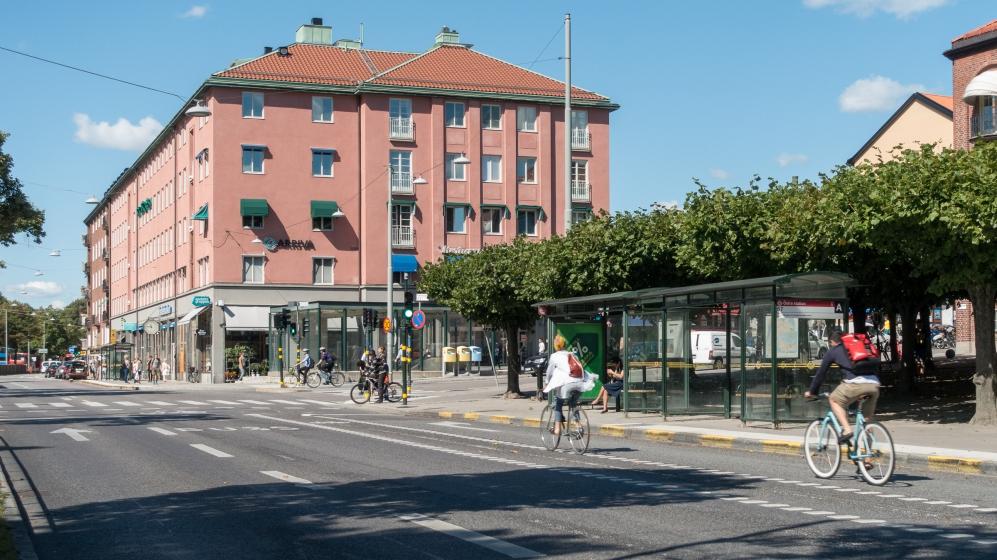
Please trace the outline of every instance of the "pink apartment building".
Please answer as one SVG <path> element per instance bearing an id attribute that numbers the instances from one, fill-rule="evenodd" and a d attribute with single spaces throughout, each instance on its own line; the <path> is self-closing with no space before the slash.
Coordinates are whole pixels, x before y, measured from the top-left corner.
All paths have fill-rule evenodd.
<path id="1" fill-rule="evenodd" d="M 420 265 L 523 235 L 540 239 L 565 232 L 562 216 L 570 204 L 574 220 L 583 220 L 609 205 L 609 114 L 618 107 L 606 97 L 574 87 L 572 95 L 570 200 L 565 200 L 563 83 L 485 55 L 460 42 L 457 32 L 443 27 L 433 46 L 421 54 L 370 50 L 353 40 L 332 41 L 332 30 L 317 18 L 298 29 L 295 43 L 234 64 L 206 80 L 140 157 L 116 179 L 87 219 L 88 346 L 118 360 L 124 352 L 144 358 L 154 353 L 183 372 L 193 368 L 220 382 L 227 348 L 239 342 L 257 348 L 257 359 L 267 357 L 270 308 L 294 302 L 323 302 L 344 306 L 337 319 L 315 315 L 317 330 L 344 335 L 327 343 L 346 354 L 346 337 L 358 327 L 351 308 L 384 305 L 389 234 L 396 282 L 417 276 Z M 193 101 L 209 110 L 210 116 L 188 116 Z"/>

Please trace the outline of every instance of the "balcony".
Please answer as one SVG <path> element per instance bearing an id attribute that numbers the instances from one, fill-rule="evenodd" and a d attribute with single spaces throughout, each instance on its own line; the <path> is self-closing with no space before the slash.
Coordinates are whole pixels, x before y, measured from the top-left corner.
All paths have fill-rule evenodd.
<path id="1" fill-rule="evenodd" d="M 983 107 L 981 111 L 978 107 L 971 118 L 971 138 L 977 138 L 997 135 L 997 112 L 991 107 Z"/>
<path id="2" fill-rule="evenodd" d="M 587 129 L 571 129 L 571 150 L 586 151 L 591 150 L 591 135 Z"/>
<path id="3" fill-rule="evenodd" d="M 414 140 L 414 124 L 411 118 L 389 118 L 389 139 L 396 140 L 410 141 Z"/>
<path id="4" fill-rule="evenodd" d="M 82 242 L 83 245 L 88 247 L 89 246 L 88 239 L 88 235 L 86 234 L 82 234 L 81 238 Z"/>
<path id="5" fill-rule="evenodd" d="M 412 175 L 410 172 L 392 172 L 390 179 L 391 192 L 394 194 L 414 194 Z"/>
<path id="6" fill-rule="evenodd" d="M 109 231 L 109 219 L 105 217 L 101 222 L 101 226 L 103 230 L 108 231 Z"/>
<path id="7" fill-rule="evenodd" d="M 107 280 L 103 280 L 101 283 L 101 287 L 104 292 L 107 293 L 109 292 L 109 284 Z"/>
<path id="8" fill-rule="evenodd" d="M 391 231 L 391 241 L 393 247 L 406 248 L 411 248 L 415 247 L 415 230 L 410 226 L 392 226 Z"/>
<path id="9" fill-rule="evenodd" d="M 591 200 L 590 184 L 586 181 L 572 180 L 571 185 L 571 200 L 575 202 L 583 201 L 586 202 Z"/>

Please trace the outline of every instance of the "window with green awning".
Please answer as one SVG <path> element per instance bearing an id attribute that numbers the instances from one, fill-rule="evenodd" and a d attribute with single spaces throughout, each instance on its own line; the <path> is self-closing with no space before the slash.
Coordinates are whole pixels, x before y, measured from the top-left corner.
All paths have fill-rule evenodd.
<path id="1" fill-rule="evenodd" d="M 191 220 L 199 220 L 204 221 L 208 220 L 208 203 L 206 203 L 200 207 L 198 211 L 192 216 Z"/>
<path id="2" fill-rule="evenodd" d="M 339 209 L 338 203 L 335 201 L 321 201 L 313 200 L 311 203 L 311 218 L 331 218 Z"/>
<path id="3" fill-rule="evenodd" d="M 480 208 L 483 210 L 488 209 L 495 209 L 500 210 L 504 218 L 508 218 L 512 215 L 507 205 L 499 204 L 481 204 Z"/>
<path id="4" fill-rule="evenodd" d="M 533 211 L 537 212 L 539 218 L 542 220 L 546 219 L 546 214 L 542 206 L 536 205 L 517 205 L 516 210 L 519 211 Z"/>
<path id="5" fill-rule="evenodd" d="M 243 217 L 251 216 L 266 217 L 269 213 L 269 207 L 267 201 L 264 199 L 241 199 L 240 204 L 240 210 Z"/>

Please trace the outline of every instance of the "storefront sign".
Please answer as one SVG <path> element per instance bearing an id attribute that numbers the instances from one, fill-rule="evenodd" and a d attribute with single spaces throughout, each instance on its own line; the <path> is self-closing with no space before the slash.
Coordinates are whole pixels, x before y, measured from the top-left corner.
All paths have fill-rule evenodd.
<path id="1" fill-rule="evenodd" d="M 261 240 L 263 245 L 269 252 L 274 252 L 280 249 L 293 250 L 315 250 L 315 245 L 311 240 L 293 239 L 284 238 L 282 239 L 275 239 L 271 237 L 266 237 Z"/>
<path id="2" fill-rule="evenodd" d="M 159 314 L 162 315 L 167 315 L 172 313 L 173 309 L 171 304 L 164 304 L 159 307 Z"/>
<path id="3" fill-rule="evenodd" d="M 207 335 L 207 331 L 203 329 L 198 329 L 195 333 L 199 336 L 203 336 Z"/>
<path id="4" fill-rule="evenodd" d="M 194 296 L 192 299 L 192 305 L 199 307 L 206 307 L 211 305 L 211 301 L 209 296 L 205 296 Z"/>
<path id="5" fill-rule="evenodd" d="M 782 318 L 815 319 L 840 319 L 843 312 L 843 303 L 830 300 L 778 299 L 777 303 L 779 314 Z"/>
<path id="6" fill-rule="evenodd" d="M 476 253 L 480 251 L 480 249 L 474 248 L 450 247 L 445 245 L 439 247 L 440 251 L 444 254 L 459 255 L 467 255 Z"/>

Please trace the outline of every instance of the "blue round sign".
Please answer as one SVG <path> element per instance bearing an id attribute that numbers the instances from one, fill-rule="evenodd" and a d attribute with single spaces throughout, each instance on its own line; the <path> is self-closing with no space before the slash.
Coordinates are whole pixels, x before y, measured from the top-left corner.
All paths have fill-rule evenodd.
<path id="1" fill-rule="evenodd" d="M 417 330 L 421 330 L 425 326 L 426 322 L 426 317 L 425 312 L 420 309 L 414 311 L 411 321 L 412 327 Z"/>

